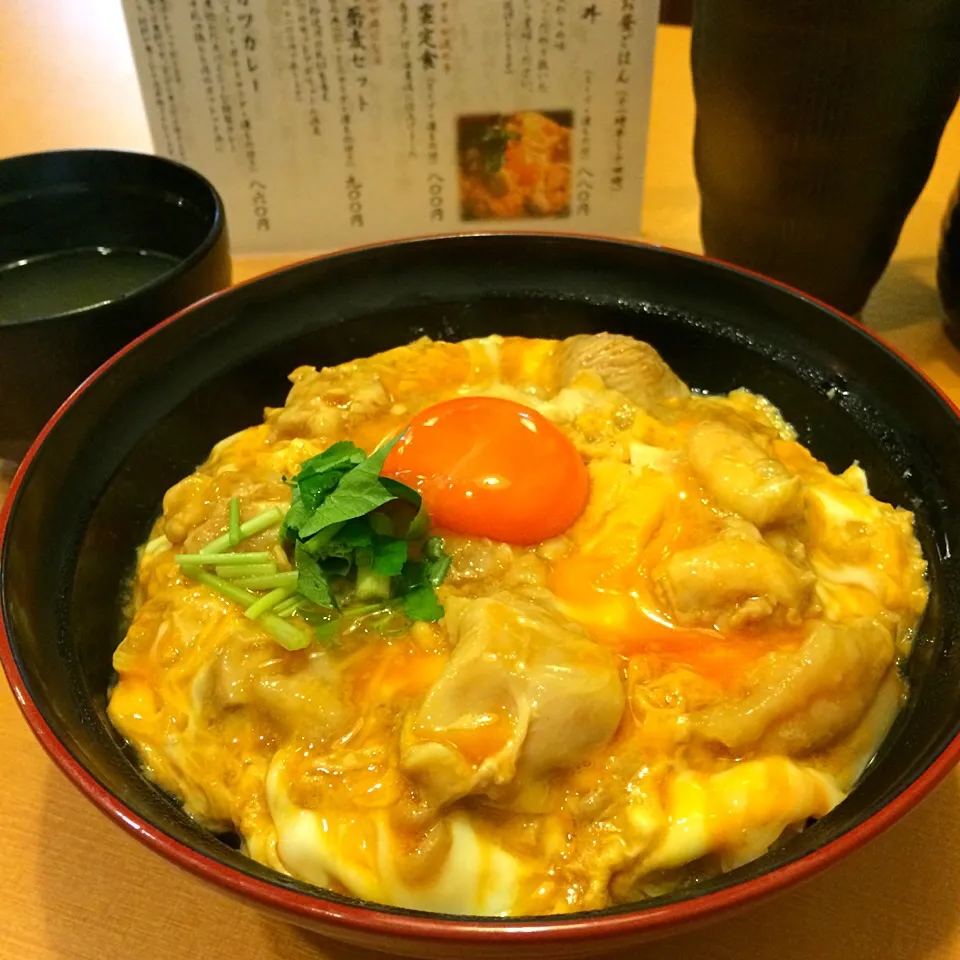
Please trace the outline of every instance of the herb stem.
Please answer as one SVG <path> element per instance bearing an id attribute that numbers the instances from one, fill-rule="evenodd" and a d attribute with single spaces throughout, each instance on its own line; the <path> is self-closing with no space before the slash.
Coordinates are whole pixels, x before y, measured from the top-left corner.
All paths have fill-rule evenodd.
<path id="1" fill-rule="evenodd" d="M 375 599 L 382 600 L 389 599 L 391 578 L 387 575 L 374 572 L 371 567 L 365 564 L 358 564 L 355 596 L 361 600 L 371 600 Z"/>
<path id="2" fill-rule="evenodd" d="M 313 636 L 302 629 L 272 613 L 264 613 L 256 622 L 266 631 L 284 648 L 289 651 L 303 650 L 313 642 Z"/>
<path id="3" fill-rule="evenodd" d="M 236 547 L 240 542 L 242 538 L 240 523 L 240 516 L 239 501 L 237 497 L 233 497 L 230 501 L 229 514 L 229 527 L 228 540 L 230 547 Z"/>
<path id="4" fill-rule="evenodd" d="M 265 575 L 256 575 L 248 577 L 243 577 L 237 581 L 238 585 L 254 590 L 296 587 L 299 574 L 295 571 L 275 572 Z"/>
<path id="5" fill-rule="evenodd" d="M 289 598 L 275 607 L 273 612 L 276 616 L 285 618 L 296 612 L 300 608 L 301 599 L 295 595 Z"/>
<path id="6" fill-rule="evenodd" d="M 289 651 L 299 650 L 309 646 L 313 638 L 309 633 L 271 613 L 262 613 L 257 622 L 267 632 L 283 647 Z M 197 567 L 186 567 L 183 572 L 193 579 L 211 589 L 226 599 L 233 601 L 246 610 L 258 600 L 257 596 L 246 589 Z"/>
<path id="7" fill-rule="evenodd" d="M 344 607 L 341 612 L 343 618 L 355 618 L 373 613 L 383 613 L 395 611 L 400 605 L 400 601 L 391 601 Z"/>
<path id="8" fill-rule="evenodd" d="M 261 552 L 231 553 L 215 553 L 179 554 L 175 556 L 175 561 L 181 566 L 205 566 L 226 565 L 237 566 L 269 563 L 273 558 L 269 551 Z"/>
<path id="9" fill-rule="evenodd" d="M 240 535 L 240 541 L 255 535 L 270 527 L 280 523 L 285 513 L 278 507 L 274 507 L 239 525 Z M 230 541 L 230 534 L 228 533 L 215 539 L 201 548 L 200 554 L 210 554 L 220 552 L 234 545 Z"/>
<path id="10" fill-rule="evenodd" d="M 196 581 L 210 588 L 225 598 L 234 602 L 246 609 L 256 601 L 256 595 L 232 582 L 226 580 L 198 567 L 190 566 L 185 566 L 181 568 L 184 573 Z"/>
<path id="11" fill-rule="evenodd" d="M 255 620 L 271 610 L 279 604 L 290 597 L 294 588 L 286 587 L 278 587 L 261 597 L 248 607 L 245 613 L 248 618 Z"/>
<path id="12" fill-rule="evenodd" d="M 269 576 L 277 573 L 277 564 L 273 562 L 262 564 L 238 565 L 218 565 L 215 569 L 216 575 L 228 580 L 235 580 L 239 578 L 248 578 Z"/>

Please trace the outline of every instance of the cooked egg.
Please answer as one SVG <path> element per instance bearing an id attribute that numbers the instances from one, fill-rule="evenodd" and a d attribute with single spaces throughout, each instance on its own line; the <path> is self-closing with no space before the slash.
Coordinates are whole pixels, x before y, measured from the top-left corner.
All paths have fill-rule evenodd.
<path id="1" fill-rule="evenodd" d="M 519 544 L 537 543 L 562 533 L 576 520 L 586 504 L 589 483 L 586 469 L 576 448 L 551 422 L 526 406 L 496 397 L 460 397 L 430 407 L 416 415 L 384 464 L 383 473 L 419 490 L 438 528 Z"/>
<path id="2" fill-rule="evenodd" d="M 716 775 L 686 771 L 670 779 L 665 790 L 664 809 L 667 825 L 661 841 L 649 854 L 645 866 L 649 871 L 673 868 L 695 861 L 714 851 L 722 856 L 724 869 L 729 870 L 761 855 L 787 826 L 826 815 L 844 796 L 830 777 L 781 757 L 741 763 Z"/>
<path id="3" fill-rule="evenodd" d="M 321 886 L 337 885 L 368 901 L 395 904 L 414 909 L 454 914 L 505 916 L 512 914 L 518 897 L 519 862 L 489 838 L 479 835 L 467 816 L 455 813 L 446 821 L 447 845 L 437 869 L 429 872 L 426 877 L 410 876 L 410 867 L 405 867 L 403 845 L 384 811 L 376 810 L 353 816 L 340 809 L 306 809 L 293 803 L 285 790 L 282 762 L 276 762 L 268 775 L 267 788 L 270 809 L 277 832 L 277 854 L 286 871 Z"/>
<path id="4" fill-rule="evenodd" d="M 248 855 L 283 874 L 368 901 L 453 914 L 517 916 L 598 909 L 670 891 L 759 857 L 779 838 L 830 812 L 854 784 L 893 722 L 907 692 L 901 667 L 928 596 L 924 561 L 909 512 L 875 500 L 858 465 L 835 476 L 806 449 L 770 402 L 743 391 L 715 398 L 692 395 L 649 346 L 603 333 L 560 341 L 493 337 L 453 344 L 422 341 L 330 369 L 298 368 L 286 405 L 215 447 L 208 461 L 166 493 L 162 515 L 139 557 L 127 634 L 113 656 L 118 679 L 109 700 L 109 718 L 138 751 L 145 773 L 210 829 L 238 831 Z M 228 531 L 233 497 L 243 520 L 291 502 L 285 478 L 337 441 L 350 441 L 368 452 L 401 432 L 382 473 L 419 489 L 452 563 L 437 593 L 445 614 L 436 622 L 358 620 L 334 642 L 285 650 L 232 600 L 184 575 L 174 557 L 201 549 Z M 287 571 L 293 559 L 274 526 L 250 541 Z"/>

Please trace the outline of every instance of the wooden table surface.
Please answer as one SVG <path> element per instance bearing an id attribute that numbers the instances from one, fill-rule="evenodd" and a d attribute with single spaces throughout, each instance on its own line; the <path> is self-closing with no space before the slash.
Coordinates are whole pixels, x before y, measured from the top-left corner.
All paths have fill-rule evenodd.
<path id="1" fill-rule="evenodd" d="M 370 956 L 325 943 L 226 897 L 173 868 L 110 823 L 72 788 L 36 745 L 5 686 L 0 693 L 0 960 L 165 960 L 170 957 L 215 960 L 297 960 Z M 878 840 L 816 880 L 736 918 L 623 955 L 666 960 L 722 960 L 739 956 L 764 960 L 919 960 L 960 956 L 960 774 L 953 773 L 915 812 Z M 0 156 L 64 147 L 107 147 L 150 150 L 118 0 L 0 0 Z M 960 354 L 943 338 L 933 277 L 938 223 L 960 168 L 960 115 L 954 115 L 930 181 L 908 221 L 893 261 L 865 311 L 865 321 L 914 358 L 955 400 L 960 401 Z M 659 31 L 643 230 L 645 240 L 697 251 L 697 198 L 691 160 L 693 101 L 688 68 L 689 30 L 672 26 Z M 244 259 L 235 264 L 235 278 L 244 280 L 284 261 L 273 257 Z"/>

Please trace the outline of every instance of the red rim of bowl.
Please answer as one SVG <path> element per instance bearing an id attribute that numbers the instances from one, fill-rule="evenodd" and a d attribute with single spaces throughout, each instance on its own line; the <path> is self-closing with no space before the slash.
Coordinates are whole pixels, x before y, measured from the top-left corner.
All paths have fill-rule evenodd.
<path id="1" fill-rule="evenodd" d="M 556 916 L 518 920 L 453 919 L 383 911 L 374 906 L 354 906 L 283 888 L 212 860 L 154 827 L 100 785 L 54 734 L 30 696 L 15 662 L 4 618 L 0 614 L 0 660 L 19 707 L 37 739 L 55 763 L 96 806 L 142 842 L 168 860 L 226 890 L 307 923 L 323 924 L 356 934 L 424 941 L 476 943 L 508 940 L 517 945 L 662 934 L 669 928 L 712 918 L 737 907 L 766 898 L 812 876 L 867 843 L 904 816 L 943 779 L 960 759 L 960 734 L 950 741 L 932 763 L 906 788 L 872 816 L 834 840 L 788 864 L 732 887 L 672 904 L 610 915 Z M 12 505 L 32 461 L 45 438 L 76 400 L 123 355 L 187 312 L 230 291 L 305 263 L 387 246 L 491 234 L 454 234 L 408 238 L 348 248 L 291 263 L 205 297 L 149 329 L 105 362 L 68 397 L 44 427 L 21 462 L 0 512 L 0 553 L 1 557 Z M 929 377 L 897 349 L 861 323 L 811 295 L 749 269 L 717 259 L 667 247 L 612 237 L 531 231 L 518 236 L 564 237 L 657 249 L 687 258 L 706 262 L 780 288 L 823 309 L 863 331 L 919 375 L 960 419 L 960 409 Z"/>

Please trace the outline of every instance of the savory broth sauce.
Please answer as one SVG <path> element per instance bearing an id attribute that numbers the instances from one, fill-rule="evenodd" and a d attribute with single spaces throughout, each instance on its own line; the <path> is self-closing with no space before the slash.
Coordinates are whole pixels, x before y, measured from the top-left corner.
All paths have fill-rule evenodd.
<path id="1" fill-rule="evenodd" d="M 180 261 L 171 255 L 149 251 L 97 247 L 51 253 L 0 266 L 0 325 L 23 323 L 107 302 L 135 291 L 173 269 Z"/>

